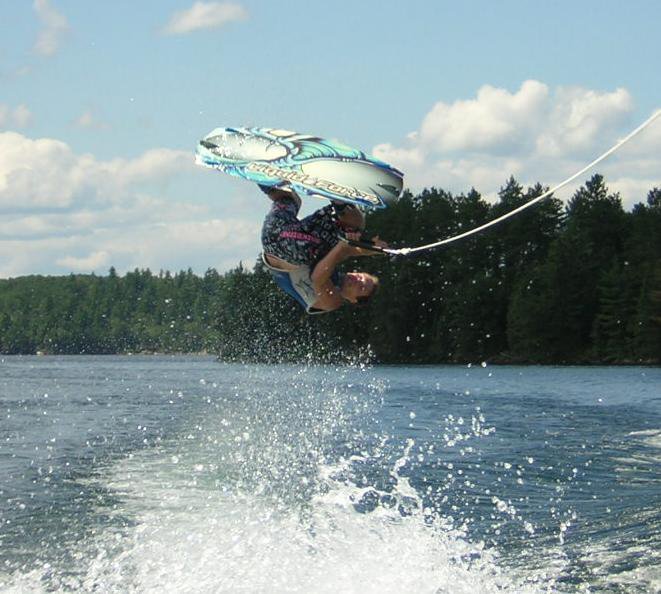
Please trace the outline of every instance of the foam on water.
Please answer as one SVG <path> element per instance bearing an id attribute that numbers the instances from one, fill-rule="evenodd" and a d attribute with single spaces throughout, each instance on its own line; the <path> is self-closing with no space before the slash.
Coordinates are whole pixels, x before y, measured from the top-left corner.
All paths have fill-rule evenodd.
<path id="1" fill-rule="evenodd" d="M 385 399 L 391 388 L 387 375 L 365 368 L 245 368 L 222 383 L 215 377 L 198 378 L 185 389 L 172 388 L 165 402 L 178 403 L 176 431 L 143 431 L 145 423 L 161 423 L 171 412 L 157 414 L 155 400 L 150 401 L 151 414 L 140 421 L 139 432 L 146 436 L 140 446 L 93 468 L 93 473 L 74 479 L 81 492 L 105 494 L 92 502 L 97 512 L 80 520 L 80 540 L 60 557 L 35 554 L 37 559 L 0 575 L 2 592 L 242 592 L 369 593 L 412 592 L 445 593 L 642 591 L 659 583 L 658 565 L 637 562 L 658 555 L 658 536 L 637 527 L 660 524 L 658 510 L 638 504 L 584 521 L 577 509 L 588 496 L 588 477 L 634 483 L 644 489 L 658 481 L 657 465 L 660 430 L 650 428 L 622 433 L 616 442 L 600 444 L 606 454 L 599 460 L 608 475 L 592 471 L 594 453 L 564 462 L 569 445 L 582 452 L 581 445 L 570 442 L 571 433 L 556 431 L 566 412 L 550 419 L 551 404 L 537 409 L 541 427 L 536 435 L 530 418 L 519 449 L 503 447 L 503 421 L 496 430 L 464 392 L 450 392 L 451 412 L 440 406 L 431 381 L 425 397 Z M 522 410 L 515 401 L 501 400 L 500 409 L 518 411 Z M 558 455 L 542 446 L 559 442 L 566 436 Z M 593 490 L 608 499 L 613 482 Z"/>
<path id="2" fill-rule="evenodd" d="M 412 439 L 399 443 L 383 432 L 368 434 L 356 428 L 356 417 L 365 417 L 381 400 L 384 385 L 365 375 L 359 385 L 339 371 L 309 377 L 304 369 L 296 372 L 290 388 L 283 393 L 255 382 L 251 388 L 220 393 L 178 436 L 154 444 L 111 465 L 96 479 L 123 504 L 98 511 L 126 518 L 122 529 L 106 530 L 81 545 L 73 555 L 86 570 L 68 574 L 49 566 L 8 578 L 8 591 L 66 591 L 70 589 L 111 592 L 359 592 L 364 593 L 417 592 L 451 593 L 543 591 L 547 588 L 524 584 L 498 569 L 495 552 L 486 551 L 483 543 L 470 543 L 463 532 L 437 510 L 428 508 L 405 474 L 416 441 Z M 476 420 L 464 432 L 455 426 L 445 439 L 451 443 L 489 434 Z M 380 480 L 366 478 L 365 468 L 381 467 Z"/>
<path id="3" fill-rule="evenodd" d="M 645 442 L 649 446 L 661 449 L 661 429 L 649 429 L 647 430 L 631 432 L 628 435 L 636 439 L 640 439 Z"/>
<path id="4" fill-rule="evenodd" d="M 172 473 L 167 455 L 156 461 L 137 456 L 113 468 L 108 485 L 123 490 L 137 525 L 125 534 L 116 534 L 121 552 L 110 554 L 117 543 L 98 543 L 98 553 L 81 584 L 87 590 L 151 592 L 374 592 L 415 592 L 458 593 L 525 591 L 509 577 L 500 573 L 492 555 L 464 540 L 461 532 L 442 522 L 434 523 L 423 510 L 421 500 L 406 480 L 386 493 L 371 487 L 363 488 L 337 479 L 347 468 L 320 466 L 318 491 L 303 508 L 284 505 L 281 498 L 224 490 L 209 490 L 185 473 Z M 356 508 L 369 495 L 388 499 L 388 505 L 377 505 L 367 513 Z"/>
<path id="5" fill-rule="evenodd" d="M 352 504 L 360 495 L 358 488 L 336 484 L 325 493 L 313 497 L 306 509 L 291 509 L 272 499 L 247 494 L 201 491 L 194 485 L 173 483 L 160 485 L 131 480 L 132 486 L 140 495 L 135 503 L 138 526 L 126 538 L 125 550 L 114 559 L 98 558 L 91 568 L 85 582 L 86 587 L 103 584 L 104 588 L 123 590 L 129 582 L 135 591 L 262 592 L 454 592 L 497 591 L 498 575 L 487 560 L 470 561 L 481 553 L 453 535 L 428 526 L 418 512 L 404 517 L 399 512 L 382 508 L 374 513 L 359 513 Z M 114 572 L 107 571 L 111 566 L 131 568 L 132 575 L 123 577 L 113 584 Z M 133 480 L 142 471 L 136 467 L 117 470 L 119 480 L 127 472 Z M 139 511 L 144 499 L 160 502 L 156 508 Z"/>

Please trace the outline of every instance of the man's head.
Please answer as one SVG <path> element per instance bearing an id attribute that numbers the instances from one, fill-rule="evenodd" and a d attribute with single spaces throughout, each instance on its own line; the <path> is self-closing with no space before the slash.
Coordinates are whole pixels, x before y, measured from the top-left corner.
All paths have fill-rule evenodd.
<path id="1" fill-rule="evenodd" d="M 362 305 L 367 303 L 377 290 L 379 283 L 378 277 L 364 272 L 349 272 L 344 275 L 341 287 L 341 293 L 343 298 L 353 304 Z"/>

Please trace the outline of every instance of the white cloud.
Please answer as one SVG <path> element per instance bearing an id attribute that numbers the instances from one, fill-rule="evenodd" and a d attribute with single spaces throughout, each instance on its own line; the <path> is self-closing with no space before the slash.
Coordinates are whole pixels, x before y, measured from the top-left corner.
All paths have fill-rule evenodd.
<path id="1" fill-rule="evenodd" d="M 0 104 L 0 126 L 4 127 L 5 125 L 6 127 L 8 120 L 9 122 L 10 115 L 10 111 L 8 106 L 3 104 Z"/>
<path id="2" fill-rule="evenodd" d="M 426 152 L 422 147 L 416 146 L 408 148 L 396 147 L 389 143 L 384 143 L 376 146 L 372 149 L 372 154 L 378 158 L 394 163 L 403 171 L 407 171 L 415 168 L 419 168 L 425 165 L 426 157 Z"/>
<path id="3" fill-rule="evenodd" d="M 248 16 L 247 10 L 241 5 L 229 2 L 195 2 L 191 8 L 174 13 L 169 22 L 162 31 L 166 34 L 173 35 L 186 34 L 198 30 L 219 28 L 231 22 L 247 20 Z"/>
<path id="4" fill-rule="evenodd" d="M 0 104 L 0 128 L 10 127 L 15 128 L 23 128 L 28 127 L 32 122 L 33 118 L 29 109 L 23 103 L 12 109 L 8 105 Z"/>
<path id="5" fill-rule="evenodd" d="M 107 124 L 96 117 L 91 110 L 86 110 L 74 121 L 74 125 L 79 128 L 95 130 L 105 130 L 109 128 Z"/>
<path id="6" fill-rule="evenodd" d="M 236 265 L 240 261 L 254 262 L 258 250 L 261 213 L 244 207 L 249 201 L 230 195 L 209 205 L 194 201 L 189 193 L 180 199 L 165 198 L 161 193 L 168 180 L 190 187 L 186 182 L 192 171 L 202 176 L 207 173 L 194 166 L 192 153 L 161 148 L 149 150 L 133 159 L 100 160 L 91 155 L 76 154 L 66 143 L 53 139 L 31 139 L 15 132 L 0 132 L 0 278 L 34 273 L 105 272 L 112 264 L 120 271 L 143 268 L 176 270 L 191 267 L 200 273 L 210 266 L 223 270 Z"/>
<path id="7" fill-rule="evenodd" d="M 161 177 L 177 171 L 194 170 L 194 162 L 189 152 L 162 148 L 148 150 L 140 156 L 132 160 L 119 159 L 112 162 L 113 166 L 119 172 L 121 183 L 126 184 L 155 177 Z"/>
<path id="8" fill-rule="evenodd" d="M 551 113 L 545 117 L 546 129 L 541 132 L 536 141 L 538 153 L 551 157 L 573 153 L 583 154 L 587 151 L 594 150 L 596 144 L 606 138 L 628 121 L 633 108 L 633 100 L 627 90 L 621 88 L 609 93 L 601 93 L 591 90 L 574 87 L 572 88 L 560 88 L 557 93 Z"/>
<path id="9" fill-rule="evenodd" d="M 78 127 L 87 128 L 93 127 L 95 121 L 91 111 L 87 110 L 80 115 L 75 121 L 75 123 Z"/>
<path id="10" fill-rule="evenodd" d="M 643 160 L 645 157 L 656 160 L 656 156 L 661 152 L 661 115 L 659 115 L 652 125 L 641 132 L 634 141 L 623 147 L 619 155 L 636 158 L 636 160 Z M 661 109 L 656 112 L 661 113 Z"/>
<path id="11" fill-rule="evenodd" d="M 33 6 L 38 18 L 42 24 L 42 28 L 38 35 L 34 48 L 35 52 L 44 56 L 51 56 L 55 54 L 59 48 L 63 38 L 69 30 L 68 20 L 51 5 L 50 0 L 34 0 Z"/>
<path id="12" fill-rule="evenodd" d="M 156 177 L 162 178 L 193 168 L 191 156 L 187 152 L 168 149 L 150 150 L 133 160 L 117 159 L 110 161 L 98 161 L 91 155 L 77 155 L 63 142 L 49 138 L 31 139 L 14 132 L 0 133 L 0 209 L 71 208 L 75 203 L 90 204 L 99 201 L 116 201 L 126 194 L 126 188 L 134 183 Z"/>
<path id="13" fill-rule="evenodd" d="M 620 193 L 621 197 L 624 198 L 629 206 L 641 202 L 646 203 L 646 199 L 649 191 L 656 187 L 661 187 L 661 180 L 659 177 L 655 178 L 628 178 L 624 177 L 618 178 L 607 178 L 608 186 L 611 191 Z"/>
<path id="14" fill-rule="evenodd" d="M 196 219 L 163 222 L 148 211 L 143 211 L 140 218 L 128 217 L 124 224 L 110 227 L 94 226 L 71 233 L 58 234 L 51 224 L 48 229 L 49 234 L 31 238 L 4 237 L 0 226 L 0 279 L 33 273 L 105 273 L 111 265 L 121 272 L 138 268 L 179 270 L 191 267 L 199 273 L 212 266 L 222 271 L 235 266 L 242 260 L 251 266 L 258 254 L 258 240 L 261 221 L 234 219 L 218 219 L 204 220 L 204 213 L 199 213 Z M 160 209 L 164 210 L 169 206 L 161 202 Z"/>
<path id="15" fill-rule="evenodd" d="M 174 270 L 192 267 L 201 271 L 209 267 L 219 267 L 218 260 L 229 261 L 229 266 L 236 266 L 241 259 L 254 260 L 258 253 L 257 246 L 261 221 L 230 219 L 208 221 L 198 218 L 184 221 L 157 222 L 138 226 L 134 228 L 127 227 L 96 239 L 104 248 L 117 255 L 121 268 L 149 267 L 153 270 L 167 268 Z"/>
<path id="16" fill-rule="evenodd" d="M 56 260 L 57 265 L 70 270 L 80 272 L 86 272 L 93 271 L 108 267 L 110 256 L 109 252 L 101 250 L 103 251 L 96 251 L 85 257 L 81 257 L 67 256 Z"/>
<path id="17" fill-rule="evenodd" d="M 611 146 L 633 127 L 632 115 L 634 107 L 630 93 L 622 88 L 607 92 L 575 87 L 560 87 L 553 90 L 540 81 L 528 80 L 515 92 L 486 85 L 479 89 L 475 98 L 458 100 L 452 103 L 437 102 L 423 119 L 418 130 L 412 132 L 400 143 L 382 143 L 373 148 L 374 155 L 406 172 L 406 185 L 414 190 L 434 185 L 457 193 L 474 187 L 485 196 L 494 197 L 511 174 L 524 184 L 540 183 L 554 185 L 575 172 Z M 638 201 L 641 189 L 646 184 L 661 185 L 661 119 L 610 160 L 599 166 L 608 182 L 613 181 L 613 189 L 621 189 L 626 206 Z M 635 196 L 626 195 L 624 190 L 635 192 Z M 570 196 L 570 188 L 563 195 Z"/>
<path id="18" fill-rule="evenodd" d="M 77 160 L 67 145 L 59 141 L 47 139 L 31 140 L 15 132 L 0 133 L 0 208 L 14 208 L 19 205 L 26 208 L 38 206 L 66 207 L 71 203 L 74 192 L 74 185 L 71 178 L 71 173 L 76 167 Z"/>
<path id="19" fill-rule="evenodd" d="M 523 83 L 519 91 L 513 94 L 505 90 L 486 85 L 479 89 L 475 99 L 455 101 L 452 105 L 439 101 L 425 117 L 419 132 L 414 138 L 424 146 L 441 151 L 501 150 L 514 145 L 529 143 L 529 132 L 537 127 L 539 118 L 548 103 L 548 87 L 542 83 L 531 80 Z"/>

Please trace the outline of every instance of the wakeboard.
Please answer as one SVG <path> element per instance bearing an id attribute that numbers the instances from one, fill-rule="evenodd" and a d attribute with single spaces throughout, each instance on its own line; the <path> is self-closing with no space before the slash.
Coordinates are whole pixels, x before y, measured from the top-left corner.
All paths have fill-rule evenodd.
<path id="1" fill-rule="evenodd" d="M 336 141 L 275 128 L 239 127 L 216 128 L 197 144 L 196 163 L 263 185 L 278 187 L 288 186 L 301 196 L 309 196 L 350 203 L 369 209 L 383 208 L 399 199 L 403 185 L 403 173 L 386 163 L 362 151 L 354 149 Z"/>

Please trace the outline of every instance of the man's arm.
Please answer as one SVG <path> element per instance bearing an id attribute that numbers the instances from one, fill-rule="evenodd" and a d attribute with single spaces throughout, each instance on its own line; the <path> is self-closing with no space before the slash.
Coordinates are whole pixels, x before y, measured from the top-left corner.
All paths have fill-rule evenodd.
<path id="1" fill-rule="evenodd" d="M 317 298 L 313 307 L 326 311 L 331 311 L 340 307 L 343 303 L 343 299 L 341 295 L 340 288 L 335 286 L 331 279 L 332 275 L 339 264 L 351 256 L 350 252 L 354 249 L 345 242 L 340 241 L 320 260 L 312 271 L 311 278 Z"/>
<path id="2" fill-rule="evenodd" d="M 336 287 L 331 279 L 335 270 L 340 263 L 352 257 L 379 255 L 379 252 L 367 250 L 363 248 L 352 246 L 347 241 L 339 241 L 317 264 L 312 272 L 311 277 L 317 298 L 313 307 L 327 311 L 331 311 L 341 307 L 344 301 L 340 287 Z M 347 238 L 356 240 L 360 239 L 360 233 L 346 233 Z M 381 247 L 387 247 L 387 244 L 376 237 L 375 244 Z"/>
<path id="3" fill-rule="evenodd" d="M 366 240 L 363 238 L 362 234 L 358 233 L 357 234 L 349 234 L 345 235 L 345 239 L 354 247 L 354 252 L 353 256 L 358 257 L 382 255 L 384 249 L 389 247 L 388 243 L 380 239 L 378 235 Z M 371 249 L 372 246 L 377 249 Z"/>

